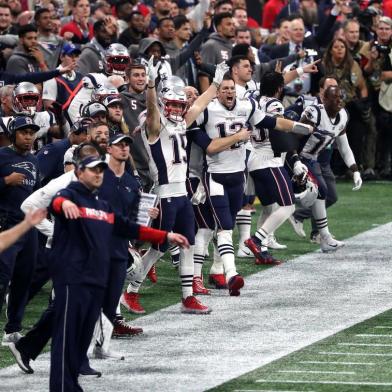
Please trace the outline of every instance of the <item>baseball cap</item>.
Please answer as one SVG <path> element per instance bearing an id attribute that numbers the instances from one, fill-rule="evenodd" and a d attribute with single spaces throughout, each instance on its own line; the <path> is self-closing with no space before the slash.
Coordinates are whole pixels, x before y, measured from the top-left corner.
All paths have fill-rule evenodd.
<path id="1" fill-rule="evenodd" d="M 34 124 L 33 120 L 29 117 L 23 116 L 18 116 L 20 117 L 16 117 L 12 120 L 10 122 L 8 125 L 8 130 L 11 132 L 15 132 L 15 131 L 29 128 L 37 132 L 41 129 L 38 125 Z"/>
<path id="2" fill-rule="evenodd" d="M 84 117 L 75 122 L 72 127 L 70 131 L 71 132 L 77 135 L 78 135 L 82 133 L 87 133 L 88 127 L 93 121 L 94 120 L 88 117 Z"/>
<path id="3" fill-rule="evenodd" d="M 113 104 L 118 103 L 121 105 L 123 105 L 123 103 L 121 99 L 120 95 L 110 95 L 104 98 L 103 103 L 106 107 L 108 107 Z"/>
<path id="4" fill-rule="evenodd" d="M 98 166 L 100 166 L 104 169 L 108 166 L 106 162 L 100 157 L 98 156 L 89 156 L 77 162 L 77 166 L 79 169 L 90 168 L 94 168 Z"/>
<path id="5" fill-rule="evenodd" d="M 83 117 L 93 117 L 100 113 L 104 113 L 107 114 L 107 108 L 102 104 L 98 102 L 91 102 L 83 108 L 82 113 Z"/>
<path id="6" fill-rule="evenodd" d="M 76 45 L 72 43 L 65 43 L 63 46 L 62 50 L 62 54 L 65 55 L 80 54 L 81 52 L 81 50 L 80 45 Z"/>
<path id="7" fill-rule="evenodd" d="M 115 144 L 116 144 L 122 141 L 127 141 L 128 143 L 132 143 L 132 140 L 130 136 L 123 134 L 119 133 L 114 135 L 109 139 L 109 146 Z"/>

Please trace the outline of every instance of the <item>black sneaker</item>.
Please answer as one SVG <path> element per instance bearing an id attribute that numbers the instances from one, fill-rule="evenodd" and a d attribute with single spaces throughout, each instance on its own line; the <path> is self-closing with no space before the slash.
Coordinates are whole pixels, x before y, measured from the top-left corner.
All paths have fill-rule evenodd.
<path id="1" fill-rule="evenodd" d="M 15 343 L 9 343 L 8 347 L 10 350 L 16 361 L 18 365 L 22 371 L 28 374 L 30 374 L 34 373 L 34 371 L 30 366 L 29 361 L 30 363 L 30 358 L 29 358 L 24 354 L 16 348 Z"/>
<path id="2" fill-rule="evenodd" d="M 94 376 L 98 378 L 102 376 L 102 372 L 96 370 L 90 367 L 89 363 L 88 361 L 84 361 L 79 371 L 79 375 L 84 376 Z"/>

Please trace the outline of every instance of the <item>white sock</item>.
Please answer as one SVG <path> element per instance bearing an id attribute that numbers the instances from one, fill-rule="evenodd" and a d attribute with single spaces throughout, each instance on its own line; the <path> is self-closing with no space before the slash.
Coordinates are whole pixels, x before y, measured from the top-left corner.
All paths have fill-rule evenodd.
<path id="1" fill-rule="evenodd" d="M 142 260 L 144 271 L 143 269 L 142 279 L 138 280 L 131 281 L 128 286 L 127 288 L 127 292 L 130 293 L 136 293 L 138 292 L 141 285 L 147 275 L 147 274 L 153 265 L 162 257 L 164 253 L 160 251 L 151 248 L 142 256 Z"/>
<path id="2" fill-rule="evenodd" d="M 261 206 L 261 212 L 258 218 L 257 225 L 257 229 L 261 228 L 268 217 L 273 211 L 276 205 L 276 203 L 274 204 L 267 205 L 265 206 Z"/>
<path id="3" fill-rule="evenodd" d="M 222 259 L 227 283 L 231 277 L 237 275 L 237 271 L 236 271 L 234 251 L 232 239 L 232 230 L 222 230 L 217 233 L 217 241 L 218 249 L 221 259 Z"/>
<path id="4" fill-rule="evenodd" d="M 182 293 L 182 297 L 185 299 L 188 297 L 193 295 L 193 288 L 192 288 L 194 273 L 194 264 L 193 260 L 194 250 L 194 246 L 190 246 L 189 250 L 184 248 L 180 249 L 180 258 L 179 271 L 181 282 Z"/>
<path id="5" fill-rule="evenodd" d="M 120 316 L 122 315 L 121 311 L 120 302 L 119 302 L 116 309 L 116 316 Z"/>
<path id="6" fill-rule="evenodd" d="M 244 241 L 250 238 L 251 232 L 251 211 L 242 209 L 237 213 L 236 220 L 236 224 L 238 229 L 239 237 L 239 242 L 240 246 L 243 246 Z"/>
<path id="7" fill-rule="evenodd" d="M 316 223 L 317 228 L 319 231 L 321 238 L 324 239 L 330 237 L 331 235 L 328 228 L 328 222 L 325 203 L 325 200 L 318 199 L 317 198 L 315 202 L 312 206 L 312 213 Z"/>
<path id="8" fill-rule="evenodd" d="M 295 210 L 295 206 L 293 205 L 289 205 L 291 206 L 280 206 L 271 213 L 267 218 L 262 226 L 263 230 L 267 233 L 270 234 L 274 232 L 276 230 L 292 215 Z"/>
<path id="9" fill-rule="evenodd" d="M 173 245 L 169 247 L 169 253 L 170 251 L 172 265 L 175 267 L 179 265 L 180 261 L 180 250 L 179 246 L 175 245 Z"/>
<path id="10" fill-rule="evenodd" d="M 215 274 L 219 275 L 220 274 L 224 274 L 224 269 L 223 262 L 221 258 L 217 247 L 217 243 L 216 238 L 213 242 L 213 251 L 214 249 L 213 256 L 213 264 L 211 265 L 210 274 Z"/>
<path id="11" fill-rule="evenodd" d="M 211 229 L 204 228 L 200 228 L 197 232 L 195 237 L 194 256 L 194 276 L 202 276 L 202 268 L 205 258 L 205 250 L 209 243 L 212 237 L 213 233 Z"/>

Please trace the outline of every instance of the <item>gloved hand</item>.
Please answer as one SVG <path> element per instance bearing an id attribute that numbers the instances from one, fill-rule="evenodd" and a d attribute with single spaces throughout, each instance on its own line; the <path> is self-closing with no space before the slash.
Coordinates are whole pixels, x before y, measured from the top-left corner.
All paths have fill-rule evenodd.
<path id="1" fill-rule="evenodd" d="M 304 164 L 299 160 L 294 163 L 293 170 L 294 175 L 298 177 L 303 177 L 308 173 L 308 169 L 306 165 Z"/>
<path id="2" fill-rule="evenodd" d="M 221 83 L 225 74 L 229 71 L 229 67 L 224 60 L 223 62 L 222 62 L 216 66 L 215 74 L 214 76 L 213 83 L 218 87 Z"/>
<path id="3" fill-rule="evenodd" d="M 356 191 L 360 189 L 362 185 L 362 179 L 359 171 L 355 171 L 353 174 L 354 187 L 351 189 L 354 191 Z"/>
<path id="4" fill-rule="evenodd" d="M 158 75 L 159 68 L 161 64 L 161 63 L 159 60 L 154 66 L 154 56 L 151 56 L 149 60 L 148 59 L 147 70 L 148 80 L 153 82 L 157 79 Z"/>

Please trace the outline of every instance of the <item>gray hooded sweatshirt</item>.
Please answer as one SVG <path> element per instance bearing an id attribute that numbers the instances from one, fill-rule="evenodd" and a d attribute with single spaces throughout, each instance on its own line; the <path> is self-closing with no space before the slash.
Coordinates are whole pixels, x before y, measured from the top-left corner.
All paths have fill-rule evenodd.
<path id="1" fill-rule="evenodd" d="M 212 33 L 209 38 L 202 47 L 201 51 L 201 55 L 203 63 L 218 64 L 222 62 L 230 59 L 232 51 L 233 45 L 232 41 L 221 36 L 217 33 Z"/>

